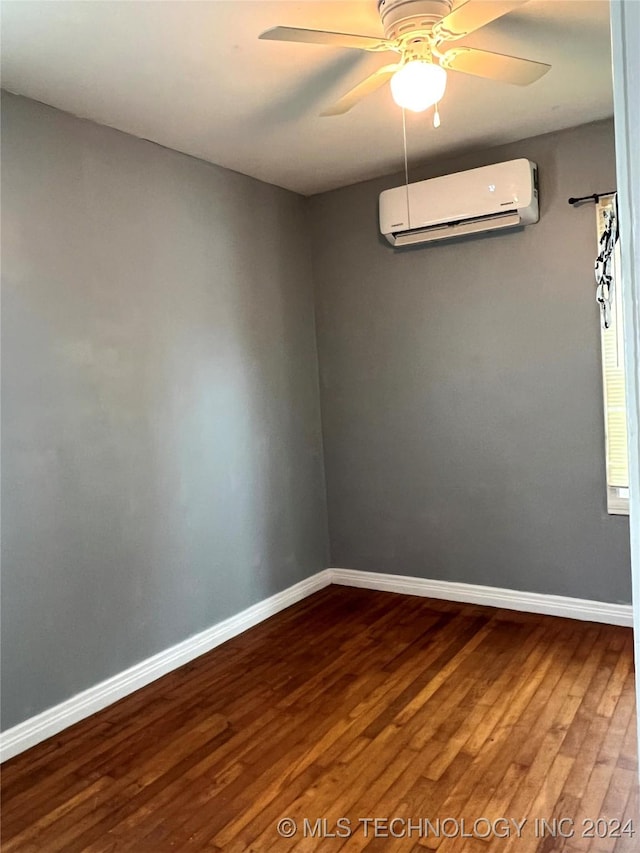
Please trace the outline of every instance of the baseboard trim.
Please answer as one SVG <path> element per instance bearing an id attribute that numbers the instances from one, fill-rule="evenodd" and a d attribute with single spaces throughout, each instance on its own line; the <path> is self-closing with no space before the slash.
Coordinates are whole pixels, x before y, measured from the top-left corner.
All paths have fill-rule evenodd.
<path id="1" fill-rule="evenodd" d="M 0 736 L 0 761 L 4 761 L 53 736 L 77 722 L 88 717 L 301 600 L 333 583 L 341 585 L 462 602 L 623 626 L 632 626 L 632 605 L 616 604 L 462 583 L 345 569 L 333 568 L 324 570 L 167 649 L 35 716 L 9 729 Z"/>
<path id="2" fill-rule="evenodd" d="M 49 738 L 77 722 L 88 717 L 250 628 L 284 609 L 329 585 L 332 577 L 330 570 L 324 570 L 314 575 L 163 651 L 33 717 L 7 730 L 0 738 L 0 763 Z"/>
<path id="3" fill-rule="evenodd" d="M 622 626 L 632 627 L 632 605 L 619 604 L 471 584 L 345 569 L 333 568 L 331 572 L 332 583 L 350 586 L 482 605 Z"/>

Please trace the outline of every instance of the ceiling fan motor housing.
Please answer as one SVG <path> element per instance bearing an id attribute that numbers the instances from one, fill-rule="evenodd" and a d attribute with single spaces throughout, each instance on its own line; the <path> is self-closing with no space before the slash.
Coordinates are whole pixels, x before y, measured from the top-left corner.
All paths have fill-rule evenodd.
<path id="1" fill-rule="evenodd" d="M 383 26 L 386 38 L 392 40 L 408 40 L 413 36 L 417 37 L 426 36 L 430 33 L 434 25 L 451 12 L 452 0 L 378 0 L 378 10 Z"/>

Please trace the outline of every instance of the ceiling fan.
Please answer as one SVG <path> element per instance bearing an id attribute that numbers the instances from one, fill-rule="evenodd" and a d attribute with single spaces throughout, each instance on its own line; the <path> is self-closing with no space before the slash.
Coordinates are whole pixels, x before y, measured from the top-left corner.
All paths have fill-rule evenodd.
<path id="1" fill-rule="evenodd" d="M 517 85 L 529 85 L 545 74 L 552 66 L 543 63 L 463 46 L 446 47 L 447 42 L 458 40 L 516 9 L 529 0 L 467 0 L 452 10 L 453 0 L 378 0 L 378 10 L 385 34 L 383 38 L 281 26 L 262 32 L 259 39 L 329 45 L 375 52 L 393 51 L 400 54 L 400 61 L 382 67 L 354 87 L 320 115 L 327 116 L 343 114 L 390 79 L 393 98 L 398 105 L 419 112 L 437 104 L 445 92 L 447 69 Z"/>

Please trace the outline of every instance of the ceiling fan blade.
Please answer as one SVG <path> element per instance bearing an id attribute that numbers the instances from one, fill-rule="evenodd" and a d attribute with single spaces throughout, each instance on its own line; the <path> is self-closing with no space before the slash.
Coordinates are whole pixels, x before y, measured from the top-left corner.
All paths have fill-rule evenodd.
<path id="1" fill-rule="evenodd" d="M 467 35 L 514 10 L 529 0 L 468 0 L 436 24 L 433 29 L 433 33 L 437 40 L 454 40 Z"/>
<path id="2" fill-rule="evenodd" d="M 323 111 L 320 115 L 327 116 L 340 115 L 346 113 L 361 100 L 381 87 L 401 66 L 397 63 L 392 65 L 384 66 L 362 81 L 349 91 L 330 107 Z"/>
<path id="3" fill-rule="evenodd" d="M 528 85 L 534 82 L 544 75 L 552 67 L 547 64 L 534 61 L 461 46 L 448 49 L 439 59 L 439 63 L 443 68 L 522 86 Z"/>
<path id="4" fill-rule="evenodd" d="M 393 42 L 383 39 L 373 37 L 301 28 L 277 26 L 260 34 L 259 38 L 263 40 L 270 40 L 327 45 L 371 51 L 387 51 L 393 49 Z"/>

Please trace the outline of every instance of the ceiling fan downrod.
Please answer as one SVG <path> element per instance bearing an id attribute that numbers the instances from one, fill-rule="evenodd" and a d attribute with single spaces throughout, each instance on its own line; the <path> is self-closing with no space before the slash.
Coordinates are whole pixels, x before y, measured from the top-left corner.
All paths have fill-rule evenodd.
<path id="1" fill-rule="evenodd" d="M 452 0 L 378 0 L 378 10 L 387 40 L 401 41 L 421 35 L 426 37 L 430 36 L 436 23 L 449 14 L 452 4 Z"/>

